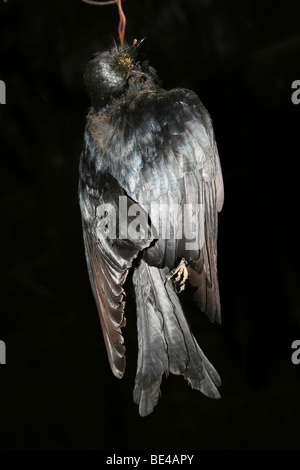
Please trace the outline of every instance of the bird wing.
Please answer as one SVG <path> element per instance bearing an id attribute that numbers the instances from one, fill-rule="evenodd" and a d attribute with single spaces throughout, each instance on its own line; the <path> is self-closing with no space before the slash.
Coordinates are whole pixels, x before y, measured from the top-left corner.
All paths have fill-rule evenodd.
<path id="1" fill-rule="evenodd" d="M 126 170 L 123 174 L 115 164 L 111 162 L 109 171 L 115 176 L 128 195 L 149 211 L 150 218 L 159 235 L 159 239 L 143 252 L 143 258 L 150 266 L 174 268 L 181 257 L 188 261 L 189 280 L 195 288 L 195 299 L 200 310 L 206 313 L 211 321 L 220 321 L 220 305 L 216 263 L 217 253 L 217 214 L 222 208 L 224 196 L 222 173 L 210 116 L 196 94 L 189 90 L 179 89 L 156 93 L 142 93 L 129 103 L 126 99 L 112 113 L 111 121 L 112 127 L 122 128 L 122 137 L 121 144 L 113 143 L 122 155 L 120 163 Z M 196 245 L 187 231 L 187 227 L 195 225 L 195 219 L 198 230 Z M 169 233 L 163 233 L 166 227 L 170 228 Z M 184 215 L 185 206 L 189 208 Z"/>
<path id="2" fill-rule="evenodd" d="M 199 201 L 203 208 L 200 212 L 200 225 L 203 230 L 203 240 L 201 240 L 201 249 L 198 258 L 191 260 L 188 267 L 189 277 L 189 281 L 196 289 L 194 296 L 197 305 L 201 311 L 205 312 L 211 321 L 221 323 L 220 303 L 219 288 L 217 274 L 217 245 L 218 213 L 222 210 L 224 199 L 224 189 L 222 173 L 217 146 L 210 117 L 204 106 L 200 103 L 197 107 L 199 114 L 198 122 L 202 122 L 205 130 L 199 138 L 199 131 L 193 130 L 193 124 L 188 125 L 191 134 L 195 136 L 196 141 L 194 146 L 196 158 L 204 162 L 203 169 L 198 180 L 200 192 Z M 199 152 L 199 144 L 202 151 Z"/>
<path id="3" fill-rule="evenodd" d="M 98 187 L 94 186 L 96 179 L 90 179 L 91 168 L 88 164 L 91 142 L 87 141 L 81 160 L 81 175 L 79 191 L 80 204 L 82 215 L 84 243 L 90 281 L 98 310 L 111 369 L 117 378 L 122 378 L 125 370 L 125 348 L 121 328 L 125 326 L 126 320 L 124 314 L 123 285 L 133 261 L 137 257 L 138 253 L 151 243 L 151 232 L 140 233 L 140 238 L 131 240 L 130 235 L 123 239 L 121 231 L 126 230 L 134 217 L 129 217 L 124 220 L 120 220 L 125 214 L 119 214 L 119 198 L 123 197 L 122 203 L 129 207 L 136 203 L 127 197 L 118 184 L 109 174 L 103 177 Z M 136 206 L 135 210 L 139 209 L 140 213 L 145 215 L 144 220 L 148 221 L 147 216 L 141 207 Z M 148 227 L 146 222 L 144 226 L 147 232 Z"/>
<path id="4" fill-rule="evenodd" d="M 125 324 L 124 312 L 123 287 L 128 271 L 139 252 L 143 251 L 143 259 L 149 266 L 173 269 L 180 258 L 185 258 L 188 262 L 189 280 L 195 288 L 195 298 L 200 310 L 205 312 L 212 321 L 220 321 L 220 305 L 216 266 L 217 246 L 217 213 L 222 207 L 224 194 L 221 168 L 209 114 L 196 95 L 188 90 L 177 89 L 169 91 L 140 93 L 117 100 L 106 110 L 98 115 L 92 111 L 87 120 L 84 151 L 81 163 L 80 198 L 86 254 L 90 279 L 97 305 L 112 371 L 118 377 L 122 377 L 125 367 L 125 349 L 121 329 Z M 150 224 L 143 229 L 151 234 L 138 240 L 122 239 L 116 233 L 105 239 L 101 231 L 108 229 L 99 215 L 99 208 L 103 208 L 103 204 L 111 204 L 117 215 L 120 195 L 130 204 L 138 203 L 140 210 L 150 214 Z M 195 214 L 200 232 L 198 243 L 190 247 L 191 238 L 185 233 L 185 225 L 193 225 Z M 193 210 L 183 219 L 177 211 L 181 212 L 185 205 L 190 205 Z M 170 233 L 161 234 L 165 227 L 170 227 Z"/>

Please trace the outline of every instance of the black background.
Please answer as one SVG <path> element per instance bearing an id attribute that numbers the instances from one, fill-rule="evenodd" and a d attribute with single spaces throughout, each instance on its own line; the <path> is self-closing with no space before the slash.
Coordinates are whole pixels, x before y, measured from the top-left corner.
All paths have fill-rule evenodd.
<path id="1" fill-rule="evenodd" d="M 94 7 L 77 1 L 8 1 L 0 3 L 1 56 L 0 79 L 6 82 L 6 105 L 1 105 L 1 282 L 2 302 L 0 322 L 0 339 L 6 342 L 7 364 L 0 369 L 0 448 L 5 449 L 234 449 L 300 449 L 300 367 L 291 362 L 291 343 L 300 337 L 300 297 L 298 263 L 298 161 L 300 156 L 299 129 L 300 107 L 291 102 L 291 83 L 300 78 L 300 0 L 279 2 L 268 0 L 128 0 L 123 4 L 127 19 L 127 40 L 147 36 L 142 49 L 159 73 L 165 88 L 178 86 L 194 89 L 208 109 L 213 119 L 225 181 L 225 205 L 219 219 L 219 272 L 223 322 L 221 326 L 213 325 L 194 308 L 188 291 L 183 297 L 189 322 L 201 346 L 222 377 L 221 400 L 211 400 L 190 389 L 182 377 L 171 376 L 163 381 L 161 398 L 152 415 L 141 419 L 132 398 L 137 352 L 134 299 L 128 278 L 125 339 L 127 350 L 127 370 L 122 382 L 113 376 L 109 367 L 96 308 L 89 283 L 85 261 L 77 196 L 78 166 L 86 113 L 90 106 L 81 81 L 85 66 L 95 52 L 107 47 L 117 35 L 118 15 L 116 6 Z"/>

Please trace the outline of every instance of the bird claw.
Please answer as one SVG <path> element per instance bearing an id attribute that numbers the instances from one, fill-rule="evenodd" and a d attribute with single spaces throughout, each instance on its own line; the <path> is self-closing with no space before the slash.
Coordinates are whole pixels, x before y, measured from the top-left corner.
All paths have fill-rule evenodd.
<path id="1" fill-rule="evenodd" d="M 173 279 L 175 286 L 175 290 L 177 294 L 181 293 L 185 288 L 185 281 L 186 281 L 188 277 L 187 262 L 184 258 L 182 258 L 178 266 L 170 271 L 168 275 L 166 275 L 166 282 L 168 282 L 171 278 L 175 278 Z"/>

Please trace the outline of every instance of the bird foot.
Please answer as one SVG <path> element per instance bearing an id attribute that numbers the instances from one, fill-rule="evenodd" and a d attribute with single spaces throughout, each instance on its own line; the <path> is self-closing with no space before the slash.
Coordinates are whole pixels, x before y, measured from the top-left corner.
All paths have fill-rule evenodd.
<path id="1" fill-rule="evenodd" d="M 185 289 L 185 281 L 186 281 L 188 277 L 187 262 L 184 258 L 182 258 L 178 266 L 170 271 L 168 275 L 166 275 L 166 279 L 167 283 L 171 278 L 175 278 L 173 279 L 175 286 L 175 290 L 178 295 L 181 292 Z"/>

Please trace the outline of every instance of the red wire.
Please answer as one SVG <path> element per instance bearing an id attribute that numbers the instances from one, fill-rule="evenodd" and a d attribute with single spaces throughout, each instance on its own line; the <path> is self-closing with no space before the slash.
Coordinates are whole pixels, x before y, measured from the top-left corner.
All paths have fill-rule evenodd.
<path id="1" fill-rule="evenodd" d="M 121 46 L 124 43 L 125 35 L 126 22 L 126 18 L 122 8 L 122 0 L 118 0 L 118 7 L 120 20 L 118 29 Z"/>

